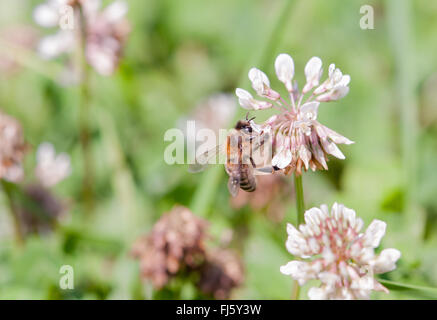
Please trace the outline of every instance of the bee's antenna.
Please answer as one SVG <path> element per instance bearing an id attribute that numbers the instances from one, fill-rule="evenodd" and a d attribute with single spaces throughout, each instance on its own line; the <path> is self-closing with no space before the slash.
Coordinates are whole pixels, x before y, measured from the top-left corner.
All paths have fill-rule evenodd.
<path id="1" fill-rule="evenodd" d="M 246 119 L 245 117 L 246 121 L 250 121 L 248 120 L 249 112 L 246 113 Z"/>
<path id="2" fill-rule="evenodd" d="M 257 117 L 255 116 L 254 116 L 247 121 L 251 121 L 255 119 Z"/>

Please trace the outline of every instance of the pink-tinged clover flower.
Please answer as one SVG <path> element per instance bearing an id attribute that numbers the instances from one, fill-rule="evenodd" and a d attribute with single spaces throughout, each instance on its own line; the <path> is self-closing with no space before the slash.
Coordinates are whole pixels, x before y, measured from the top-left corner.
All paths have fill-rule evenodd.
<path id="1" fill-rule="evenodd" d="M 348 208 L 341 204 L 334 203 L 330 213 L 327 206 L 323 205 L 319 208 L 315 207 L 305 211 L 305 224 L 301 224 L 297 230 L 292 224 L 287 225 L 288 238 L 286 242 L 286 249 L 300 260 L 294 260 L 281 267 L 280 271 L 298 281 L 299 285 L 303 285 L 309 280 L 316 279 L 321 281 L 320 287 L 312 287 L 308 293 L 310 299 L 369 299 L 371 291 L 382 291 L 388 293 L 387 289 L 374 278 L 374 274 L 379 274 L 391 271 L 396 268 L 396 262 L 402 254 L 396 249 L 383 249 L 380 254 L 375 254 L 374 249 L 378 247 L 386 230 L 386 223 L 375 219 L 364 232 L 360 232 L 364 224 L 362 219 L 357 217 L 354 210 Z"/>
<path id="2" fill-rule="evenodd" d="M 0 153 L 0 178 L 14 183 L 20 182 L 24 177 L 24 172 L 22 164 L 24 156 L 28 149 L 28 145 L 25 141 L 22 126 L 16 119 L 0 111 L 0 146 L 1 144 Z"/>
<path id="3" fill-rule="evenodd" d="M 62 10 L 67 6 L 73 8 L 73 29 L 63 29 L 52 35 L 49 35 L 41 39 L 38 49 L 41 56 L 46 59 L 52 59 L 64 54 L 73 53 L 78 43 L 78 35 L 81 29 L 81 24 L 78 7 L 82 9 L 85 27 L 85 53 L 87 61 L 98 73 L 107 76 L 112 74 L 118 65 L 122 54 L 123 48 L 130 30 L 129 24 L 125 17 L 128 11 L 128 7 L 126 2 L 119 0 L 113 2 L 101 10 L 101 0 L 47 0 L 46 2 L 36 7 L 34 11 L 34 19 L 36 23 L 44 27 L 55 27 L 59 25 L 63 14 L 67 12 Z"/>
<path id="4" fill-rule="evenodd" d="M 334 101 L 343 98 L 349 90 L 350 75 L 344 75 L 333 63 L 329 67 L 328 78 L 320 85 L 320 80 L 322 73 L 322 60 L 317 57 L 312 57 L 305 66 L 306 83 L 302 90 L 298 91 L 297 82 L 293 80 L 295 71 L 293 59 L 287 54 L 279 54 L 275 62 L 275 69 L 277 77 L 284 85 L 288 93 L 286 99 L 270 87 L 270 82 L 266 74 L 260 70 L 255 68 L 250 69 L 249 76 L 253 88 L 257 95 L 270 101 L 256 99 L 247 91 L 240 88 L 235 89 L 241 107 L 250 110 L 258 110 L 275 108 L 280 112 L 267 120 L 263 125 L 267 129 L 272 133 L 272 139 L 273 154 L 272 165 L 284 170 L 285 173 L 295 173 L 299 175 L 305 170 L 327 170 L 328 154 L 340 159 L 346 158 L 336 144 L 352 144 L 352 141 L 321 124 L 317 120 L 318 109 L 320 102 Z M 304 102 L 304 97 L 308 94 L 307 98 Z"/>

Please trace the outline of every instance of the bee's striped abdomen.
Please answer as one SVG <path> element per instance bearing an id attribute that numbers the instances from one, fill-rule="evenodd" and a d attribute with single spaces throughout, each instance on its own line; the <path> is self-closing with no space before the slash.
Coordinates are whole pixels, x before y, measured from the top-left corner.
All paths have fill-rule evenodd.
<path id="1" fill-rule="evenodd" d="M 241 175 L 240 186 L 241 189 L 247 191 L 247 192 L 251 192 L 255 191 L 256 187 L 256 181 L 254 176 L 246 173 L 248 172 L 243 170 Z"/>

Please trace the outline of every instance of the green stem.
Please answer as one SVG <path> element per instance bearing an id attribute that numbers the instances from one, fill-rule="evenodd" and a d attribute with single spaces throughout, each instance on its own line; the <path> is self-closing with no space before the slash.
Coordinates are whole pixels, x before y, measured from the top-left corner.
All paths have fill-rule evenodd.
<path id="1" fill-rule="evenodd" d="M 15 206 L 13 196 L 13 187 L 12 183 L 10 183 L 2 179 L 1 180 L 1 184 L 6 196 L 11 215 L 13 220 L 16 243 L 21 246 L 24 242 L 24 240 L 19 217 L 18 212 Z"/>
<path id="2" fill-rule="evenodd" d="M 78 48 L 77 57 L 80 73 L 80 95 L 79 118 L 80 141 L 82 149 L 83 163 L 83 169 L 82 192 L 85 205 L 85 210 L 88 214 L 92 212 L 94 208 L 93 177 L 93 163 L 92 152 L 90 144 L 90 107 L 89 76 L 88 67 L 85 54 L 86 46 L 86 21 L 81 7 L 79 4 L 76 10 L 78 11 L 80 19 L 80 27 L 78 30 L 77 36 Z"/>
<path id="3" fill-rule="evenodd" d="M 191 203 L 190 208 L 194 213 L 204 216 L 208 211 L 213 201 L 217 191 L 217 189 L 223 175 L 224 170 L 221 168 L 214 168 L 214 170 L 209 170 L 203 174 L 202 180 L 196 190 Z M 290 12 L 292 12 L 291 7 L 293 1 L 289 0 L 285 0 L 283 5 L 280 9 L 276 18 L 269 35 L 263 45 L 259 46 L 263 49 L 259 50 L 262 54 L 258 57 L 258 63 L 254 63 L 261 68 L 265 67 L 271 59 L 271 54 L 275 52 L 279 42 L 281 39 L 283 34 L 286 30 L 285 25 L 288 20 Z M 247 81 L 246 72 L 252 64 L 252 60 L 245 70 L 244 75 L 239 82 L 241 84 Z"/>
<path id="4" fill-rule="evenodd" d="M 285 26 L 289 19 L 289 14 L 291 11 L 291 7 L 294 2 L 290 0 L 286 0 L 281 10 L 274 26 L 271 32 L 271 36 L 269 37 L 262 54 L 259 65 L 263 67 L 267 66 L 272 60 L 275 54 L 276 54 L 275 49 L 280 41 L 284 31 L 286 30 Z"/>
<path id="5" fill-rule="evenodd" d="M 302 180 L 302 175 L 298 175 L 294 174 L 294 184 L 296 197 L 296 201 L 297 225 L 301 225 L 304 221 L 304 214 L 305 210 L 304 201 L 303 187 Z M 299 300 L 300 287 L 296 279 L 293 283 L 292 300 Z"/>
<path id="6" fill-rule="evenodd" d="M 296 175 L 295 173 L 294 177 L 294 181 L 296 197 L 297 220 L 297 225 L 301 225 L 304 221 L 304 214 L 305 210 L 304 203 L 304 197 L 303 193 L 302 176 L 300 175 Z"/>
<path id="7" fill-rule="evenodd" d="M 417 207 L 417 176 L 416 172 L 417 154 L 418 114 L 417 99 L 415 93 L 417 82 L 415 57 L 412 45 L 414 42 L 411 33 L 411 1 L 407 0 L 387 0 L 388 29 L 390 38 L 392 42 L 392 47 L 396 70 L 395 87 L 395 95 L 401 116 L 401 144 L 403 167 L 403 181 L 405 193 L 404 216 L 405 224 L 411 226 L 411 235 L 417 239 L 423 230 L 424 219 Z"/>
<path id="8" fill-rule="evenodd" d="M 212 187 L 202 187 L 205 186 L 218 186 L 222 176 L 223 172 L 223 168 L 221 166 L 217 166 L 212 168 L 203 174 L 200 186 L 203 186 L 196 189 L 196 192 L 191 203 L 190 207 L 193 212 L 202 217 L 206 217 L 208 209 L 214 197 L 216 188 Z"/>
<path id="9" fill-rule="evenodd" d="M 293 280 L 293 285 L 291 297 L 291 300 L 299 300 L 300 292 L 300 288 L 299 284 L 297 280 Z"/>

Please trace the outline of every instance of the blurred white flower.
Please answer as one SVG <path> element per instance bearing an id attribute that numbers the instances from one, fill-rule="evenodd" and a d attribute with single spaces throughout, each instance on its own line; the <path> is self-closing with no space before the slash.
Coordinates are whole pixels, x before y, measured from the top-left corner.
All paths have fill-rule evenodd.
<path id="1" fill-rule="evenodd" d="M 315 207 L 305 211 L 305 224 L 301 224 L 297 230 L 291 223 L 287 225 L 288 238 L 286 242 L 286 247 L 289 252 L 303 261 L 295 260 L 281 267 L 280 271 L 285 275 L 289 275 L 301 285 L 312 279 L 317 279 L 321 281 L 320 287 L 312 287 L 308 293 L 310 299 L 369 299 L 372 290 L 387 292 L 389 291 L 375 279 L 373 275 L 393 271 L 396 267 L 396 262 L 402 254 L 396 249 L 384 249 L 379 255 L 375 254 L 374 249 L 379 246 L 386 229 L 386 223 L 379 220 L 374 220 L 364 233 L 360 232 L 364 224 L 361 218 L 356 217 L 355 211 L 335 202 L 329 213 L 327 205 L 323 205 L 319 208 Z"/>
<path id="2" fill-rule="evenodd" d="M 61 30 L 54 34 L 43 37 L 39 43 L 38 47 L 38 51 L 41 56 L 45 59 L 52 59 L 62 54 L 71 52 L 74 47 L 74 42 L 75 40 L 73 32 L 66 30 Z"/>
<path id="3" fill-rule="evenodd" d="M 41 144 L 38 148 L 36 156 L 37 158 L 37 164 L 35 170 L 35 175 L 38 179 L 41 184 L 46 187 L 51 187 L 55 185 L 67 177 L 71 174 L 71 169 L 70 158 L 67 154 L 63 153 L 56 155 L 54 147 L 51 143 L 46 142 Z"/>
<path id="4" fill-rule="evenodd" d="M 114 1 L 113 3 L 109 5 L 103 10 L 102 14 L 106 21 L 110 22 L 111 23 L 117 23 L 121 20 L 124 19 L 128 11 L 128 7 L 126 2 L 122 1 Z"/>
<path id="5" fill-rule="evenodd" d="M 211 129 L 218 135 L 220 129 L 228 128 L 227 127 L 234 117 L 236 109 L 236 104 L 234 98 L 231 94 L 223 93 L 217 93 L 208 97 L 199 103 L 194 109 L 189 116 L 181 118 L 178 122 L 178 127 L 182 129 L 185 135 L 187 134 L 186 129 L 188 120 L 195 120 L 195 125 L 196 133 L 202 129 Z"/>
<path id="6" fill-rule="evenodd" d="M 69 0 L 47 0 L 45 3 L 38 5 L 35 9 L 33 13 L 33 17 L 36 23 L 44 27 L 54 27 L 58 26 L 60 18 L 60 11 L 62 7 L 69 4 Z"/>
<path id="7" fill-rule="evenodd" d="M 101 10 L 101 0 L 48 0 L 47 2 L 36 7 L 34 11 L 34 20 L 40 25 L 44 27 L 54 27 L 58 26 L 62 17 L 64 7 L 68 5 L 74 8 L 74 23 L 75 27 L 71 30 L 61 30 L 53 35 L 46 36 L 41 40 L 38 50 L 42 56 L 47 59 L 55 58 L 62 54 L 68 53 L 72 53 L 78 40 L 77 33 L 80 20 L 78 7 L 82 9 L 86 27 L 85 34 L 85 53 L 88 63 L 99 73 L 106 76 L 112 74 L 118 65 L 120 60 L 125 42 L 130 31 L 130 27 L 128 22 L 125 17 L 128 11 L 128 7 L 125 1 L 118 0 L 113 2 Z"/>
<path id="8" fill-rule="evenodd" d="M 287 54 L 279 54 L 275 62 L 275 69 L 278 79 L 282 82 L 289 93 L 289 97 L 284 98 L 270 87 L 270 82 L 266 74 L 260 70 L 255 68 L 250 69 L 249 76 L 253 88 L 259 97 L 268 98 L 271 102 L 255 100 L 249 92 L 240 88 L 235 89 L 240 104 L 244 109 L 254 110 L 276 108 L 280 113 L 273 116 L 263 124 L 263 129 L 272 132 L 273 157 L 272 164 L 286 173 L 295 173 L 299 175 L 305 170 L 328 170 L 327 162 L 329 154 L 340 159 L 346 158 L 338 148 L 336 144 L 352 144 L 353 142 L 319 123 L 316 118 L 320 102 L 337 100 L 345 96 L 349 90 L 350 75 L 343 75 L 341 71 L 332 64 L 329 68 L 328 79 L 319 85 L 322 69 L 322 60 L 317 57 L 312 57 L 305 66 L 306 83 L 302 91 L 298 92 L 296 80 L 293 82 L 295 68 L 292 57 Z M 305 102 L 304 97 L 307 93 L 311 93 Z"/>
<path id="9" fill-rule="evenodd" d="M 87 18 L 90 18 L 96 15 L 101 6 L 101 0 L 47 0 L 46 2 L 39 5 L 34 9 L 33 14 L 34 21 L 41 26 L 46 28 L 59 27 L 60 22 L 62 18 L 62 15 L 66 14 L 65 8 L 68 7 L 74 8 L 80 6 L 83 10 Z"/>

